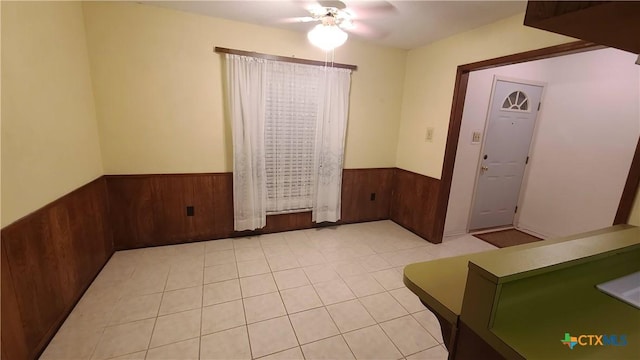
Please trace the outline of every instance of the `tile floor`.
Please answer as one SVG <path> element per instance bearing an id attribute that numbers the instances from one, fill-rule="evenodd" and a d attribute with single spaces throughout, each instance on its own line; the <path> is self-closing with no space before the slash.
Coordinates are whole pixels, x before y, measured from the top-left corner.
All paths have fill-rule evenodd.
<path id="1" fill-rule="evenodd" d="M 42 355 L 41 359 L 352 359 L 446 359 L 447 355 L 436 319 L 402 283 L 402 270 L 406 264 L 496 248 L 470 235 L 449 239 L 438 245 L 430 244 L 389 220 L 257 236 L 116 252 L 85 294 Z"/>

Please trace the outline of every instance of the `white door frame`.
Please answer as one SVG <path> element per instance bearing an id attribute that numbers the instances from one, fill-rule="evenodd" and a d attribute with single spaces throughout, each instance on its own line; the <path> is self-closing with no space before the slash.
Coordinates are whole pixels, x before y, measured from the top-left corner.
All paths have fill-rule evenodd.
<path id="1" fill-rule="evenodd" d="M 476 195 L 481 166 L 480 165 L 483 157 L 485 146 L 486 135 L 488 128 L 490 112 L 493 103 L 496 84 L 499 81 L 503 81 L 515 83 L 542 87 L 540 102 L 542 104 L 548 83 L 539 81 L 526 80 L 499 75 L 494 75 L 492 84 L 491 93 L 485 117 L 484 127 L 482 137 L 482 142 L 476 166 L 476 173 L 475 177 L 471 203 L 467 220 L 466 232 L 470 234 L 470 229 L 471 219 L 476 200 Z M 521 211 L 524 194 L 528 181 L 530 162 L 525 166 L 522 183 L 519 190 L 518 201 L 518 212 L 514 213 L 513 226 L 517 227 Z M 537 112 L 534 121 L 534 126 L 530 145 L 528 151 L 529 156 L 531 161 L 531 156 L 538 133 L 538 120 L 543 109 L 542 105 Z"/>

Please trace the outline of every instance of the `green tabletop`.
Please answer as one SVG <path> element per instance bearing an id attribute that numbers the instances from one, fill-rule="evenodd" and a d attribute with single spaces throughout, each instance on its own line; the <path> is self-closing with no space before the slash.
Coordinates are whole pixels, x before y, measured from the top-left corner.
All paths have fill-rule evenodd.
<path id="1" fill-rule="evenodd" d="M 607 228 L 571 236 L 552 239 L 499 249 L 418 263 L 407 265 L 404 269 L 404 284 L 427 305 L 452 324 L 456 324 L 461 312 L 469 261 L 478 262 L 495 262 L 506 254 L 532 248 L 569 241 L 580 238 L 604 236 L 622 230 L 635 228 L 629 225 L 619 225 Z"/>

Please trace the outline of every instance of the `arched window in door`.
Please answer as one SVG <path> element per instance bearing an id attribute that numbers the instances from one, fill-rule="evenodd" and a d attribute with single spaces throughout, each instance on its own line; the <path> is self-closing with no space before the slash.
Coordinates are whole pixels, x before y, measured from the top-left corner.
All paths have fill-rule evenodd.
<path id="1" fill-rule="evenodd" d="M 521 91 L 514 91 L 507 97 L 505 99 L 502 106 L 501 110 L 520 111 L 529 111 L 529 103 L 527 95 Z"/>

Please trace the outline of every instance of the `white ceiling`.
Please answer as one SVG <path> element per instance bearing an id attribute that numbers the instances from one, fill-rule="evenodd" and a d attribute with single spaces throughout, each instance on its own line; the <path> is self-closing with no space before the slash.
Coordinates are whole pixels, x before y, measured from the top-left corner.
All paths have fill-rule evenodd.
<path id="1" fill-rule="evenodd" d="M 525 11 L 527 1 L 355 1 L 343 0 L 347 7 L 352 9 L 356 16 L 365 14 L 367 9 L 375 9 L 381 6 L 392 7 L 391 11 L 355 20 L 356 27 L 349 37 L 369 41 L 377 44 L 405 49 L 416 48 L 446 37 L 475 28 Z M 304 0 L 272 0 L 270 1 L 152 1 L 143 3 L 216 17 L 302 32 L 308 32 L 316 23 L 286 23 L 285 19 L 308 16 L 307 7 L 316 2 Z"/>

